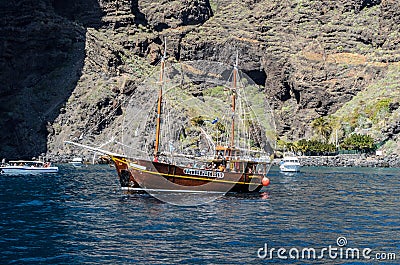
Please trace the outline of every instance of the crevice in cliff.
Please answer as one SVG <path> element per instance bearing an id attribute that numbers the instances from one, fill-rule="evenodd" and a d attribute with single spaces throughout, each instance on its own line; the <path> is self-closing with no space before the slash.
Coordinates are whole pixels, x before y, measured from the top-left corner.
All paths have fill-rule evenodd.
<path id="1" fill-rule="evenodd" d="M 134 23 L 138 25 L 148 26 L 148 22 L 144 13 L 141 12 L 139 8 L 138 1 L 132 0 L 131 5 L 131 11 L 135 16 Z"/>
<path id="2" fill-rule="evenodd" d="M 380 5 L 382 1 L 380 0 L 363 0 L 360 7 L 360 11 L 364 9 L 365 8 L 374 7 L 372 6 Z"/>
<path id="3" fill-rule="evenodd" d="M 281 91 L 282 93 L 280 95 L 280 100 L 282 101 L 286 101 L 290 99 L 291 99 L 291 95 L 290 92 L 291 88 L 290 84 L 286 81 L 283 81 L 283 90 Z"/>
<path id="4" fill-rule="evenodd" d="M 245 72 L 257 85 L 261 86 L 265 86 L 266 81 L 267 77 L 265 71 L 261 70 L 256 70 L 244 71 L 246 70 L 242 71 Z"/>
<path id="5" fill-rule="evenodd" d="M 300 91 L 293 89 L 292 89 L 294 96 L 296 100 L 296 103 L 299 104 L 300 104 L 300 99 L 301 99 L 300 95 Z"/>

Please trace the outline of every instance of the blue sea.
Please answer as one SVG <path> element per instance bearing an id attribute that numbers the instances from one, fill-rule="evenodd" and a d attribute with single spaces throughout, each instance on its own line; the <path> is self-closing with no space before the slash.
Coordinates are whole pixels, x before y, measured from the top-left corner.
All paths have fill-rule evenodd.
<path id="1" fill-rule="evenodd" d="M 276 167 L 269 172 L 270 186 L 255 194 L 230 194 L 203 205 L 192 207 L 179 207 L 161 201 L 146 194 L 125 194 L 120 191 L 115 171 L 108 166 L 90 166 L 77 169 L 67 165 L 60 165 L 60 174 L 17 177 L 0 176 L 0 264 L 400 264 L 400 169 L 360 168 L 303 168 L 300 174 L 281 174 Z"/>

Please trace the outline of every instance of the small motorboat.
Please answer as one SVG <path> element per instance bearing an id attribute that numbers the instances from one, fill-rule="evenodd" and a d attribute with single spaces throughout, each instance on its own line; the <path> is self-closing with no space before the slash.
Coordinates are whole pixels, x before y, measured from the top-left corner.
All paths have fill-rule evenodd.
<path id="1" fill-rule="evenodd" d="M 3 175 L 27 175 L 32 174 L 53 173 L 57 173 L 58 171 L 58 167 L 56 166 L 52 166 L 50 162 L 36 161 L 31 161 L 20 160 L 16 161 L 9 161 L 9 163 L 2 163 L 0 167 L 0 173 Z"/>
<path id="2" fill-rule="evenodd" d="M 287 155 L 289 156 L 284 156 L 280 163 L 280 168 L 281 172 L 299 172 L 301 167 L 301 165 L 298 158 L 296 156 L 292 155 Z"/>
<path id="3" fill-rule="evenodd" d="M 72 159 L 73 160 L 68 163 L 72 165 L 75 167 L 82 167 L 83 163 L 83 159 L 79 157 L 76 157 Z"/>

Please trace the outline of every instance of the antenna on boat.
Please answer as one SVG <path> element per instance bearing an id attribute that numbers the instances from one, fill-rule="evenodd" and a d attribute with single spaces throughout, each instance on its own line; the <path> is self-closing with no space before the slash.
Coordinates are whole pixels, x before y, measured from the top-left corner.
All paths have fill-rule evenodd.
<path id="1" fill-rule="evenodd" d="M 159 146 L 160 138 L 161 117 L 162 101 L 163 86 L 164 84 L 163 80 L 164 78 L 165 63 L 166 55 L 167 43 L 167 39 L 165 36 L 164 41 L 164 51 L 163 56 L 161 60 L 160 79 L 160 86 L 158 100 L 157 110 L 156 131 L 156 135 L 154 153 L 154 161 L 158 161 Z"/>

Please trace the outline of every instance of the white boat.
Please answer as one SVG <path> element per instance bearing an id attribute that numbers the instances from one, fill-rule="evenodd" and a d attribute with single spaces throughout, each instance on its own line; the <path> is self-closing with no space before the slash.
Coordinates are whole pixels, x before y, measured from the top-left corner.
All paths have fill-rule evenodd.
<path id="1" fill-rule="evenodd" d="M 280 163 L 280 170 L 283 172 L 299 172 L 301 167 L 301 165 L 298 158 L 296 156 L 292 155 L 288 156 L 284 156 Z"/>
<path id="2" fill-rule="evenodd" d="M 10 161 L 9 163 L 5 164 L 5 163 L 0 166 L 0 173 L 6 175 L 27 175 L 32 174 L 53 173 L 57 173 L 58 171 L 58 167 L 54 166 L 52 166 L 50 162 L 35 161 L 31 161 L 19 160 L 17 161 Z"/>
<path id="3" fill-rule="evenodd" d="M 83 159 L 79 157 L 76 157 L 72 159 L 73 160 L 68 163 L 71 164 L 75 167 L 82 167 L 83 163 Z"/>

